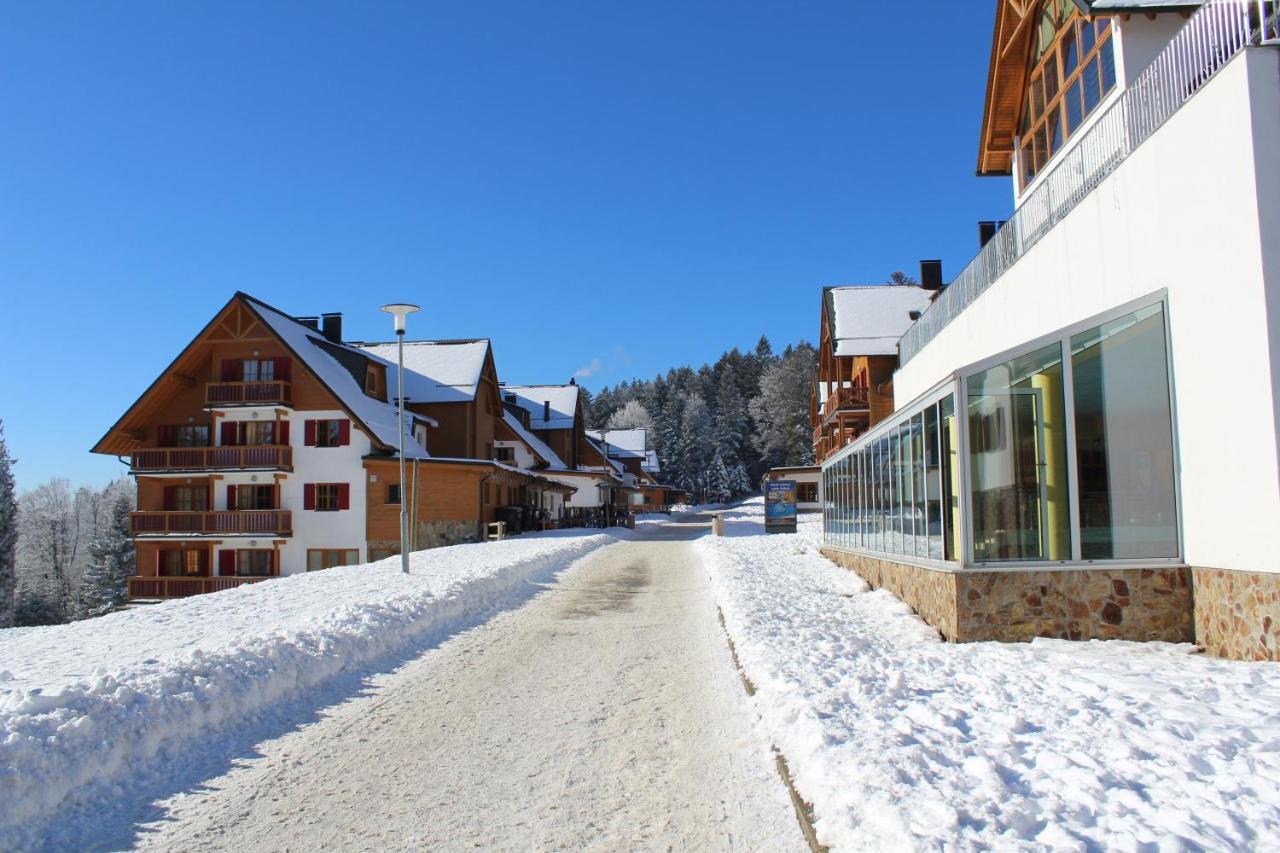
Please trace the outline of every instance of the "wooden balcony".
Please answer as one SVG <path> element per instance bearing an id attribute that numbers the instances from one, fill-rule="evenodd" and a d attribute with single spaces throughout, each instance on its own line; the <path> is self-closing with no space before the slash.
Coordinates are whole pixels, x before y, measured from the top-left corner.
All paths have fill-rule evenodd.
<path id="1" fill-rule="evenodd" d="M 134 576 L 129 579 L 129 598 L 181 598 L 229 589 L 270 579 L 265 577 L 151 577 Z"/>
<path id="2" fill-rule="evenodd" d="M 131 513 L 130 519 L 131 535 L 138 536 L 191 535 L 246 535 L 253 534 L 287 536 L 292 535 L 291 510 L 246 510 L 242 511 L 214 511 L 198 512 L 170 511 L 143 511 Z"/>
<path id="3" fill-rule="evenodd" d="M 215 382 L 206 384 L 206 406 L 268 405 L 291 405 L 291 383 L 286 381 L 241 381 L 239 382 Z"/>
<path id="4" fill-rule="evenodd" d="M 870 412 L 870 389 L 866 387 L 844 387 L 833 389 L 823 406 L 821 415 L 824 421 L 828 420 L 840 412 Z"/>
<path id="5" fill-rule="evenodd" d="M 292 469 L 292 448 L 285 446 L 271 446 L 261 445 L 242 447 L 226 446 L 212 447 L 154 448 L 133 451 L 130 469 L 135 472 L 206 471 L 254 469 Z"/>

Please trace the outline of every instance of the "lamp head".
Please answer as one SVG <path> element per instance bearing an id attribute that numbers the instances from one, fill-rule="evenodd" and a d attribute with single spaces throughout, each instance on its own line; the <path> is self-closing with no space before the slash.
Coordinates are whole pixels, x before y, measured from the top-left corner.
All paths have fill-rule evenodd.
<path id="1" fill-rule="evenodd" d="M 394 315 L 395 330 L 397 334 L 401 334 L 405 333 L 406 319 L 407 314 L 418 312 L 421 308 L 417 305 L 406 303 L 393 303 L 381 307 L 380 311 Z"/>

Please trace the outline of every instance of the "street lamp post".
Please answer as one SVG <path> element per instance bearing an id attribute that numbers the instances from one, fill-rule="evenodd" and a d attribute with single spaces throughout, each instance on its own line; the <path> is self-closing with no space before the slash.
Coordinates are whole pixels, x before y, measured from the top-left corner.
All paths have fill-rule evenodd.
<path id="1" fill-rule="evenodd" d="M 406 476 L 406 462 L 404 446 L 406 429 L 405 418 L 405 404 L 403 374 L 403 348 L 407 315 L 420 311 L 419 306 L 405 303 L 383 305 L 381 311 L 394 315 L 394 325 L 397 341 L 398 369 L 397 373 L 398 385 L 397 407 L 399 431 L 399 457 L 400 479 L 399 491 L 400 503 L 400 548 L 402 573 L 409 573 L 408 535 L 409 525 L 405 492 Z"/>

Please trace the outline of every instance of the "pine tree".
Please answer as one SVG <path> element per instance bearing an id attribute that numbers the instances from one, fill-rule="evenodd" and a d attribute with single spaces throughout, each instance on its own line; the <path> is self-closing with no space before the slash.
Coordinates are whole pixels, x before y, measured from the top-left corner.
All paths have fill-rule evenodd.
<path id="1" fill-rule="evenodd" d="M 769 467 L 781 465 L 795 466 L 812 464 L 814 458 L 809 421 L 809 387 L 816 365 L 816 353 L 810 345 L 803 342 L 795 348 L 788 347 L 781 359 L 766 369 L 761 380 L 760 395 L 750 403 L 750 409 L 757 426 L 755 441 Z"/>
<path id="2" fill-rule="evenodd" d="M 706 482 L 707 497 L 712 500 L 720 500 L 729 495 L 733 492 L 730 473 L 719 452 L 716 451 L 707 469 Z"/>
<path id="3" fill-rule="evenodd" d="M 705 497 L 708 472 L 714 453 L 711 416 L 705 401 L 698 393 L 686 394 L 681 424 L 679 464 L 682 479 L 680 486 Z"/>
<path id="4" fill-rule="evenodd" d="M 3 433 L 3 423 L 0 421 L 0 629 L 14 625 L 16 573 L 16 547 L 18 531 L 18 511 L 12 467 L 14 460 L 9 456 Z"/>
<path id="5" fill-rule="evenodd" d="M 132 502 L 128 494 L 118 493 L 110 498 L 107 521 L 99 536 L 88 546 L 90 563 L 80 586 L 78 614 L 80 618 L 89 618 L 109 613 L 126 600 L 128 593 L 128 580 L 134 570 L 134 548 L 130 535 L 129 515 L 132 508 Z"/>
<path id="6" fill-rule="evenodd" d="M 739 389 L 736 368 L 730 363 L 723 368 L 720 375 L 716 401 L 715 424 L 715 445 L 727 469 L 743 463 L 743 451 L 750 434 L 750 425 L 746 400 L 742 396 Z"/>

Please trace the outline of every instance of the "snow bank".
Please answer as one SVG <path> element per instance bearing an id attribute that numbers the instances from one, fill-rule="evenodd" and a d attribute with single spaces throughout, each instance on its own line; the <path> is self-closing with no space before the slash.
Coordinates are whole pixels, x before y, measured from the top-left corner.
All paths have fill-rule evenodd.
<path id="1" fill-rule="evenodd" d="M 0 850 L 21 846 L 23 827 L 53 812 L 82 786 L 120 778 L 255 711 L 396 650 L 412 640 L 448 634 L 482 616 L 521 601 L 531 593 L 527 581 L 548 575 L 615 538 L 566 530 L 483 544 L 443 548 L 412 554 L 410 575 L 401 574 L 399 559 L 287 577 L 220 593 L 135 609 L 69 625 L 0 635 Z"/>
<path id="2" fill-rule="evenodd" d="M 814 804 L 820 840 L 838 849 L 960 848 L 1145 849 L 1280 849 L 1280 665 L 1229 662 L 1194 654 L 1191 646 L 1110 642 L 1037 641 L 1030 644 L 945 644 L 900 601 L 819 556 L 820 518 L 801 518 L 798 534 L 765 536 L 761 530 L 762 509 L 758 502 L 728 515 L 728 536 L 699 541 L 725 620 L 771 735 L 789 761 L 799 792 Z"/>

